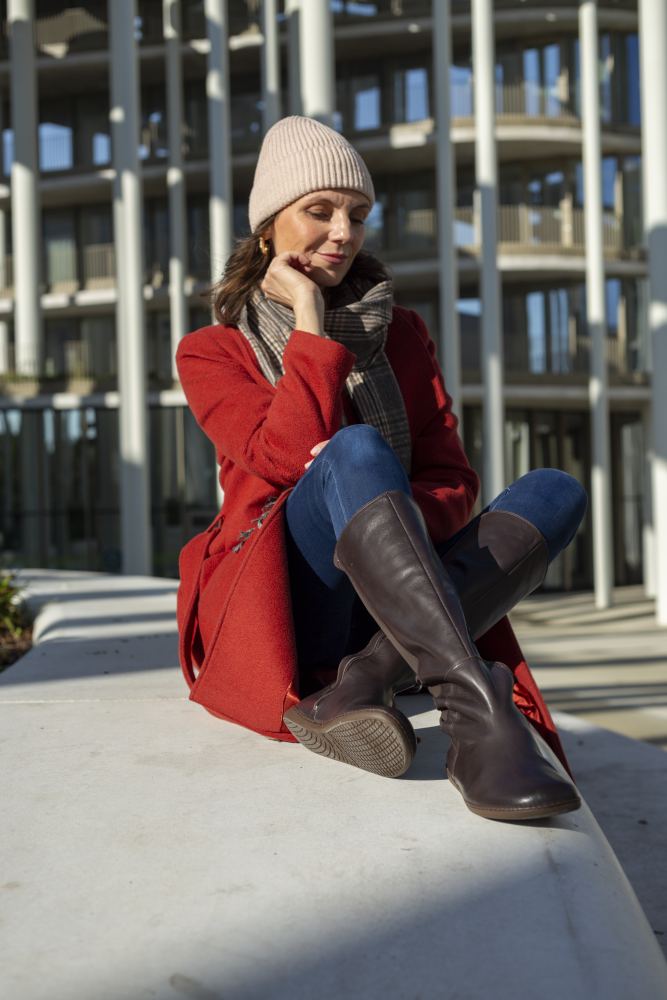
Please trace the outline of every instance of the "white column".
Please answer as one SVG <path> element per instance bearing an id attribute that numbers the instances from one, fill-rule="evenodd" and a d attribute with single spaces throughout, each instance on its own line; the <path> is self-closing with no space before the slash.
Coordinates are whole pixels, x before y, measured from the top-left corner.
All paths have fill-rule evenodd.
<path id="1" fill-rule="evenodd" d="M 186 334 L 188 327 L 188 315 L 184 284 L 187 271 L 186 212 L 186 193 L 183 163 L 183 90 L 181 54 L 182 31 L 181 26 L 181 0 L 163 0 L 163 30 L 165 40 L 169 161 L 167 174 L 170 244 L 169 285 L 172 378 L 178 378 L 175 362 L 175 353 L 181 338 Z"/>
<path id="2" fill-rule="evenodd" d="M 335 105 L 335 85 L 333 19 L 329 0 L 308 0 L 300 6 L 300 21 L 299 40 L 301 101 L 302 113 L 332 127 Z"/>
<path id="3" fill-rule="evenodd" d="M 37 143 L 37 87 L 34 44 L 34 0 L 8 0 L 8 15 L 10 38 L 11 112 L 14 139 L 14 155 L 11 171 L 11 202 L 14 284 L 15 368 L 19 374 L 36 375 L 40 371 L 42 359 L 42 323 L 40 293 L 40 271 L 41 249 L 38 184 L 39 178 L 39 165 Z"/>
<path id="4" fill-rule="evenodd" d="M 142 198 L 138 153 L 140 119 L 138 65 L 134 28 L 136 0 L 115 0 L 109 6 L 110 28 L 110 71 L 112 144 L 115 175 L 114 194 L 115 251 L 118 280 L 117 335 L 118 349 L 121 543 L 124 574 L 151 574 L 152 544 L 149 498 L 149 474 L 143 285 L 144 260 L 143 254 Z"/>
<path id="5" fill-rule="evenodd" d="M 451 100 L 450 94 L 451 38 L 451 17 L 450 0 L 433 0 L 433 60 L 435 97 L 437 206 L 439 279 L 439 325 L 438 334 L 439 356 L 443 363 L 446 386 L 452 398 L 453 409 L 462 424 L 460 334 L 457 308 L 458 292 L 458 262 L 454 234 L 454 218 L 456 199 L 456 168 L 450 131 Z"/>
<path id="6" fill-rule="evenodd" d="M 232 154 L 230 136 L 230 102 L 227 0 L 205 0 L 205 10 L 208 37 L 210 44 L 206 82 L 208 113 L 209 153 L 209 183 L 210 187 L 209 208 L 211 272 L 212 282 L 219 280 L 232 249 L 233 233 L 232 172 Z"/>
<path id="7" fill-rule="evenodd" d="M 657 597 L 656 569 L 656 540 L 654 528 L 654 519 L 652 485 L 654 464 L 653 443 L 653 406 L 647 405 L 642 412 L 645 457 L 643 473 L 643 492 L 644 496 L 642 532 L 643 582 L 646 596 L 653 598 Z"/>
<path id="8" fill-rule="evenodd" d="M 263 110 L 263 130 L 264 134 L 277 121 L 281 118 L 280 57 L 280 47 L 278 33 L 277 10 L 277 0 L 262 0 L 262 21 L 263 43 L 261 53 L 261 67 Z"/>
<path id="9" fill-rule="evenodd" d="M 300 8 L 300 0 L 284 0 L 284 9 L 287 20 L 287 34 L 289 111 L 290 115 L 303 114 L 301 99 L 300 66 L 300 37 L 301 31 Z"/>
<path id="10" fill-rule="evenodd" d="M 505 488 L 503 366 L 500 283 L 497 259 L 497 163 L 495 133 L 495 89 L 494 14 L 492 0 L 472 0 L 472 26 L 475 121 L 476 184 L 480 211 L 481 257 L 480 266 L 481 314 L 481 364 L 483 380 L 483 499 L 486 504 Z"/>
<path id="11" fill-rule="evenodd" d="M 644 213 L 649 269 L 649 324 L 652 346 L 652 456 L 652 499 L 655 569 L 656 614 L 658 623 L 667 626 L 667 296 L 667 113 L 665 107 L 665 95 L 667 91 L 667 67 L 664 62 L 667 49 L 667 7 L 663 0 L 639 0 Z"/>
<path id="12" fill-rule="evenodd" d="M 0 289 L 6 289 L 6 212 L 4 207 L 0 207 Z M 3 318 L 0 322 L 0 375 L 9 373 L 9 325 Z M 0 138 L 3 133 L 2 108 L 2 94 L 0 91 Z M 0 156 L 3 152 L 0 148 Z"/>
<path id="13" fill-rule="evenodd" d="M 581 0 L 579 10 L 584 188 L 587 326 L 591 346 L 589 388 L 592 442 L 591 505 L 593 542 L 595 603 L 598 608 L 608 608 L 612 601 L 613 569 L 614 564 L 611 513 L 610 438 L 609 429 L 608 380 L 606 353 L 605 282 L 603 248 L 599 74 L 599 57 L 597 19 L 597 6 L 595 0 Z"/>

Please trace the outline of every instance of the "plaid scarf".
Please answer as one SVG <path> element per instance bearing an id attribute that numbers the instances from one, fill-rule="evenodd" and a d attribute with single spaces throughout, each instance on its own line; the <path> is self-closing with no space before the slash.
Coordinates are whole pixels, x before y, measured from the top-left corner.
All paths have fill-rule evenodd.
<path id="1" fill-rule="evenodd" d="M 324 337 L 340 342 L 356 355 L 357 360 L 345 383 L 353 403 L 362 421 L 376 427 L 384 439 L 393 448 L 409 477 L 411 470 L 411 441 L 406 409 L 397 380 L 385 354 L 387 331 L 392 314 L 393 296 L 392 284 L 388 279 L 372 285 L 357 279 L 348 279 L 330 293 L 324 316 Z M 292 309 L 266 297 L 260 289 L 255 288 L 243 309 L 237 325 L 252 346 L 264 375 L 274 387 L 284 373 L 283 352 L 294 327 L 294 314 Z"/>

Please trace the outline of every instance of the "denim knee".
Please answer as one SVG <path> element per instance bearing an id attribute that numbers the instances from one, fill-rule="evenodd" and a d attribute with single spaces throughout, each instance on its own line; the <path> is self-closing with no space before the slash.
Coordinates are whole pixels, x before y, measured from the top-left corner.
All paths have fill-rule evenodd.
<path id="1" fill-rule="evenodd" d="M 333 465 L 342 462 L 348 470 L 351 465 L 361 469 L 366 469 L 377 462 L 398 461 L 394 452 L 377 429 L 369 424 L 351 424 L 336 432 L 324 449 L 328 462 Z"/>
<path id="2" fill-rule="evenodd" d="M 588 499 L 585 489 L 575 477 L 564 471 L 556 468 L 544 468 L 532 470 L 518 480 L 517 484 L 526 481 L 529 488 L 544 499 L 557 497 L 560 506 L 569 510 L 572 518 L 576 520 L 578 525 L 582 519 L 587 509 Z"/>
<path id="3" fill-rule="evenodd" d="M 510 485 L 498 498 L 490 504 L 490 509 L 511 511 L 531 521 L 543 535 L 547 543 L 550 562 L 571 542 L 587 509 L 588 500 L 586 492 L 579 482 L 569 474 L 556 468 L 545 468 L 530 471 Z"/>

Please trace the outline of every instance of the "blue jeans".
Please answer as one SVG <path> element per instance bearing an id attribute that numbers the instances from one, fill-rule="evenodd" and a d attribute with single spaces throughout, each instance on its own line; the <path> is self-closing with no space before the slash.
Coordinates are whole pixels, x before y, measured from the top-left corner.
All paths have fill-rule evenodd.
<path id="1" fill-rule="evenodd" d="M 318 454 L 290 494 L 285 505 L 287 527 L 286 538 L 298 661 L 301 667 L 335 666 L 345 654 L 362 649 L 378 627 L 359 599 L 348 577 L 333 564 L 333 555 L 337 539 L 352 515 L 371 499 L 388 490 L 401 490 L 412 496 L 410 482 L 396 454 L 374 427 L 366 424 L 353 424 L 339 430 Z M 573 477 L 562 471 L 548 468 L 532 471 L 521 477 L 490 503 L 485 509 L 511 511 L 532 522 L 545 538 L 550 562 L 571 542 L 586 510 L 587 497 L 583 487 Z M 434 547 L 442 556 L 451 544 L 471 527 L 467 525 L 448 539 Z"/>

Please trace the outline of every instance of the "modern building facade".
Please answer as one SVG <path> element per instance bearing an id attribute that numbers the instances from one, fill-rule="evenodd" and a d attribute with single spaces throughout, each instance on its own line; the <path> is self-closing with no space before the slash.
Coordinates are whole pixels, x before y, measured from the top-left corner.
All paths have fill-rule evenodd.
<path id="1" fill-rule="evenodd" d="M 601 0 L 592 7 L 598 93 L 585 97 L 585 15 L 576 0 L 440 0 L 353 2 L 228 0 L 86 0 L 71 7 L 53 0 L 8 0 L 0 52 L 3 175 L 0 181 L 0 549 L 5 563 L 123 571 L 129 569 L 133 529 L 149 539 L 147 571 L 174 576 L 181 545 L 211 520 L 219 503 L 213 452 L 188 411 L 172 365 L 177 337 L 211 321 L 204 290 L 220 272 L 232 238 L 247 231 L 247 201 L 261 136 L 274 117 L 296 111 L 328 119 L 358 147 L 373 174 L 378 201 L 367 223 L 367 245 L 391 266 L 398 302 L 420 311 L 438 345 L 447 383 L 446 357 L 460 357 L 460 371 L 450 370 L 468 455 L 485 475 L 484 445 L 496 421 L 505 483 L 538 466 L 558 466 L 576 475 L 597 498 L 572 545 L 551 568 L 545 586 L 564 589 L 600 587 L 602 574 L 618 584 L 655 581 L 655 537 L 651 512 L 652 394 L 649 270 L 643 220 L 639 18 L 636 0 Z M 500 400 L 492 413 L 483 294 L 484 280 L 497 280 Z M 484 77 L 489 80 L 496 186 L 481 181 L 479 141 Z M 587 172 L 600 178 L 599 253 L 587 228 Z M 451 237 L 443 228 L 446 209 L 437 169 L 446 154 L 453 161 Z M 453 247 L 455 301 L 444 302 L 442 254 L 448 239 Z M 608 518 L 610 545 L 594 541 L 593 508 Z M 591 165 L 587 136 L 598 124 L 599 159 Z M 591 323 L 595 294 L 603 295 L 603 324 Z M 443 80 L 443 29 L 452 53 Z M 34 111 L 15 99 L 34 88 Z M 449 118 L 450 148 L 437 128 Z M 497 238 L 489 244 L 489 204 Z M 139 252 L 144 266 L 130 267 Z"/>

